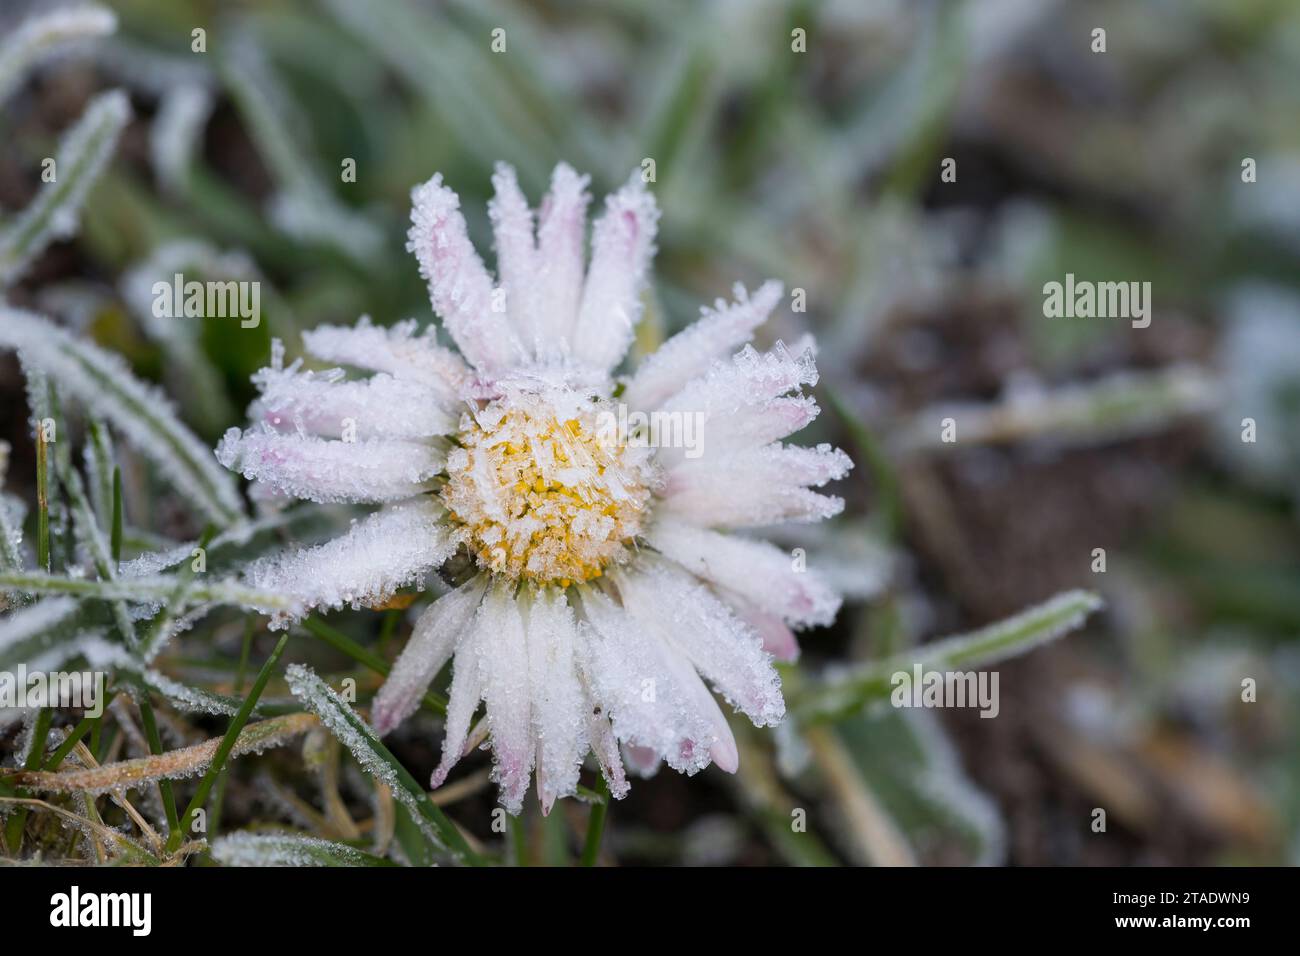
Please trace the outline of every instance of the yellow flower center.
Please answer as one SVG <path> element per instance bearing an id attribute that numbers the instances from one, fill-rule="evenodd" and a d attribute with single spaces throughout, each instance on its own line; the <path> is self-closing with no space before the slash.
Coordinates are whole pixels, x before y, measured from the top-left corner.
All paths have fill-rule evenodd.
<path id="1" fill-rule="evenodd" d="M 644 461 L 599 425 L 598 413 L 592 403 L 566 395 L 560 403 L 535 395 L 517 395 L 497 401 L 467 417 L 468 424 L 457 437 L 459 444 L 448 456 L 448 480 L 439 495 L 459 527 L 457 536 L 474 553 L 480 566 L 493 572 L 540 585 L 569 585 L 599 577 L 608 564 L 622 559 L 640 528 L 650 494 Z"/>

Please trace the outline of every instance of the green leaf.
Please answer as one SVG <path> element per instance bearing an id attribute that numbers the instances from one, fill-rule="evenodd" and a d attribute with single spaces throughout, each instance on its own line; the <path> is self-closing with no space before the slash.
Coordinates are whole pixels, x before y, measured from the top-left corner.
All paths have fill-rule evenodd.
<path id="1" fill-rule="evenodd" d="M 305 666 L 294 664 L 287 671 L 290 690 L 351 752 L 363 769 L 388 786 L 397 800 L 407 807 L 430 839 L 437 842 L 470 865 L 479 865 L 483 861 L 470 847 L 458 829 L 430 799 L 428 794 L 380 741 L 370 726 L 315 673 Z"/>
<path id="2" fill-rule="evenodd" d="M 178 495 L 222 527 L 244 520 L 243 506 L 233 476 L 218 465 L 211 450 L 179 421 L 169 401 L 159 391 L 137 380 L 120 357 L 78 338 L 36 314 L 0 305 L 0 347 L 18 350 L 25 366 L 39 368 L 69 394 L 113 423 L 121 434 L 154 462 L 175 487 Z"/>
<path id="3" fill-rule="evenodd" d="M 89 191 L 106 164 L 131 114 L 129 101 L 125 93 L 115 90 L 100 95 L 90 103 L 83 115 L 62 140 L 54 166 L 55 180 L 45 183 L 31 204 L 0 232 L 0 288 L 16 281 L 35 257 L 53 241 L 70 237 L 76 231 L 79 211 Z"/>
<path id="4" fill-rule="evenodd" d="M 374 867 L 395 866 L 392 862 L 343 843 L 297 834 L 239 832 L 218 839 L 212 844 L 211 854 L 216 861 L 228 866 L 351 867 Z"/>
<path id="5" fill-rule="evenodd" d="M 790 709 L 797 719 L 806 723 L 833 720 L 853 713 L 863 707 L 888 699 L 893 688 L 892 678 L 898 671 L 910 673 L 917 664 L 924 670 L 951 670 L 984 666 L 1024 653 L 1081 626 L 1089 615 L 1103 606 L 1103 601 L 1094 593 L 1077 590 L 1062 593 L 1039 605 L 972 633 L 939 640 L 883 660 L 857 667 L 833 677 L 813 689 Z"/>
<path id="6" fill-rule="evenodd" d="M 99 4 L 85 4 L 73 9 L 57 9 L 31 17 L 17 25 L 0 45 L 0 103 L 7 99 L 33 67 L 71 45 L 87 39 L 112 34 L 118 23 L 115 14 Z"/>

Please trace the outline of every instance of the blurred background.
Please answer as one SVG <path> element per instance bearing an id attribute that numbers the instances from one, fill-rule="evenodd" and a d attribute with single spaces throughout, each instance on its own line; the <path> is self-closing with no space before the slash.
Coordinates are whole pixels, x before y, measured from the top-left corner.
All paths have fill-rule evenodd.
<path id="1" fill-rule="evenodd" d="M 0 115 L 0 210 L 19 211 L 40 187 L 40 162 L 99 90 L 126 88 L 135 115 L 86 202 L 80 234 L 39 256 L 7 297 L 122 355 L 138 375 L 162 386 L 206 445 L 241 421 L 274 335 L 299 355 L 298 331 L 318 324 L 431 318 L 422 280 L 403 247 L 411 187 L 439 170 L 456 191 L 485 256 L 491 164 L 508 160 L 534 202 L 560 159 L 591 175 L 597 198 L 651 158 L 662 216 L 656 273 L 637 347 L 647 352 L 733 286 L 777 278 L 804 294 L 804 310 L 781 307 L 758 344 L 816 333 L 823 413 L 807 437 L 844 446 L 859 465 L 841 488 L 847 513 L 828 525 L 788 533 L 852 595 L 834 627 L 802 635 L 803 657 L 784 677 L 796 703 L 827 674 L 992 622 L 1070 587 L 1098 590 L 1108 607 L 1083 630 L 1000 665 L 1000 715 L 868 707 L 760 733 L 738 723 L 740 774 L 658 775 L 612 808 L 604 850 L 611 861 L 656 864 L 1292 864 L 1300 858 L 1300 540 L 1296 536 L 1300 422 L 1300 8 L 1287 0 L 973 0 L 967 3 L 896 0 L 624 0 L 553 2 L 375 0 L 112 0 L 118 32 L 26 76 Z M 222 825 L 329 833 L 330 816 L 293 748 L 239 761 L 227 780 Z M 245 331 L 224 320 L 157 320 L 148 287 L 173 274 L 261 278 L 264 322 Z M 215 612 L 167 648 L 158 667 L 212 691 L 233 688 L 248 615 Z M 1152 283 L 1152 323 L 1044 317 L 1042 285 L 1066 277 Z M 123 489 L 139 552 L 200 531 L 164 483 L 126 458 Z M 23 378 L 12 354 L 0 354 L 0 437 L 11 446 L 5 491 L 33 502 L 36 470 Z M 546 821 L 530 806 L 521 843 L 535 860 L 559 861 L 577 839 L 587 808 L 568 800 Z M 391 661 L 411 627 L 402 612 L 334 614 L 331 623 Z M 485 840 L 492 839 L 486 755 L 475 755 L 446 811 Z M 388 741 L 418 780 L 436 764 L 441 728 L 421 716 Z M 367 698 L 379 680 L 323 646 L 309 651 L 324 673 L 356 676 Z M 221 732 L 220 719 L 170 714 L 166 732 L 187 743 Z M 367 788 L 352 767 L 338 784 L 343 802 L 364 818 Z M 29 12 L 57 4 L 7 2 L 0 37 Z M 962 422 L 956 443 L 939 441 L 942 418 Z M 206 30 L 206 52 L 192 52 L 194 28 Z"/>

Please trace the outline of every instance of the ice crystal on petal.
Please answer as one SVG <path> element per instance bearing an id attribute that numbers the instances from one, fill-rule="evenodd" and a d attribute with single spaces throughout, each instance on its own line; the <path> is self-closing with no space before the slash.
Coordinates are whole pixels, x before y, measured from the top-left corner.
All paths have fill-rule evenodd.
<path id="1" fill-rule="evenodd" d="M 453 550 L 442 516 L 442 509 L 435 503 L 422 498 L 391 506 L 355 523 L 349 533 L 313 548 L 259 560 L 247 567 L 244 577 L 253 588 L 287 595 L 295 604 L 289 612 L 276 612 L 271 625 L 281 627 L 315 607 L 334 608 L 369 605 L 387 600 L 400 587 L 419 583 L 427 572 L 445 561 Z"/>
<path id="2" fill-rule="evenodd" d="M 487 578 L 479 577 L 465 585 L 442 596 L 421 614 L 405 647 L 376 698 L 373 710 L 375 730 L 382 736 L 402 722 L 418 707 L 420 699 L 437 673 L 453 654 L 482 597 Z"/>
<path id="3" fill-rule="evenodd" d="M 265 427 L 240 433 L 239 428 L 229 428 L 216 449 L 217 459 L 225 466 L 293 497 L 320 502 L 388 502 L 412 497 L 429 489 L 429 480 L 443 469 L 444 453 L 431 445 L 415 442 L 374 439 L 352 442 L 297 435 L 284 435 Z"/>

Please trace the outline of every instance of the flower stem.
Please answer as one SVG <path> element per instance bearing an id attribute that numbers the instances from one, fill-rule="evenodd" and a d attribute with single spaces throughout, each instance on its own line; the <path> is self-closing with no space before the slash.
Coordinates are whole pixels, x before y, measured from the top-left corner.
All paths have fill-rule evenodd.
<path id="1" fill-rule="evenodd" d="M 610 797 L 609 789 L 603 775 L 597 777 L 596 791 L 601 797 L 600 801 L 593 804 L 589 820 L 586 840 L 580 860 L 580 865 L 584 867 L 594 867 L 599 853 Z"/>

